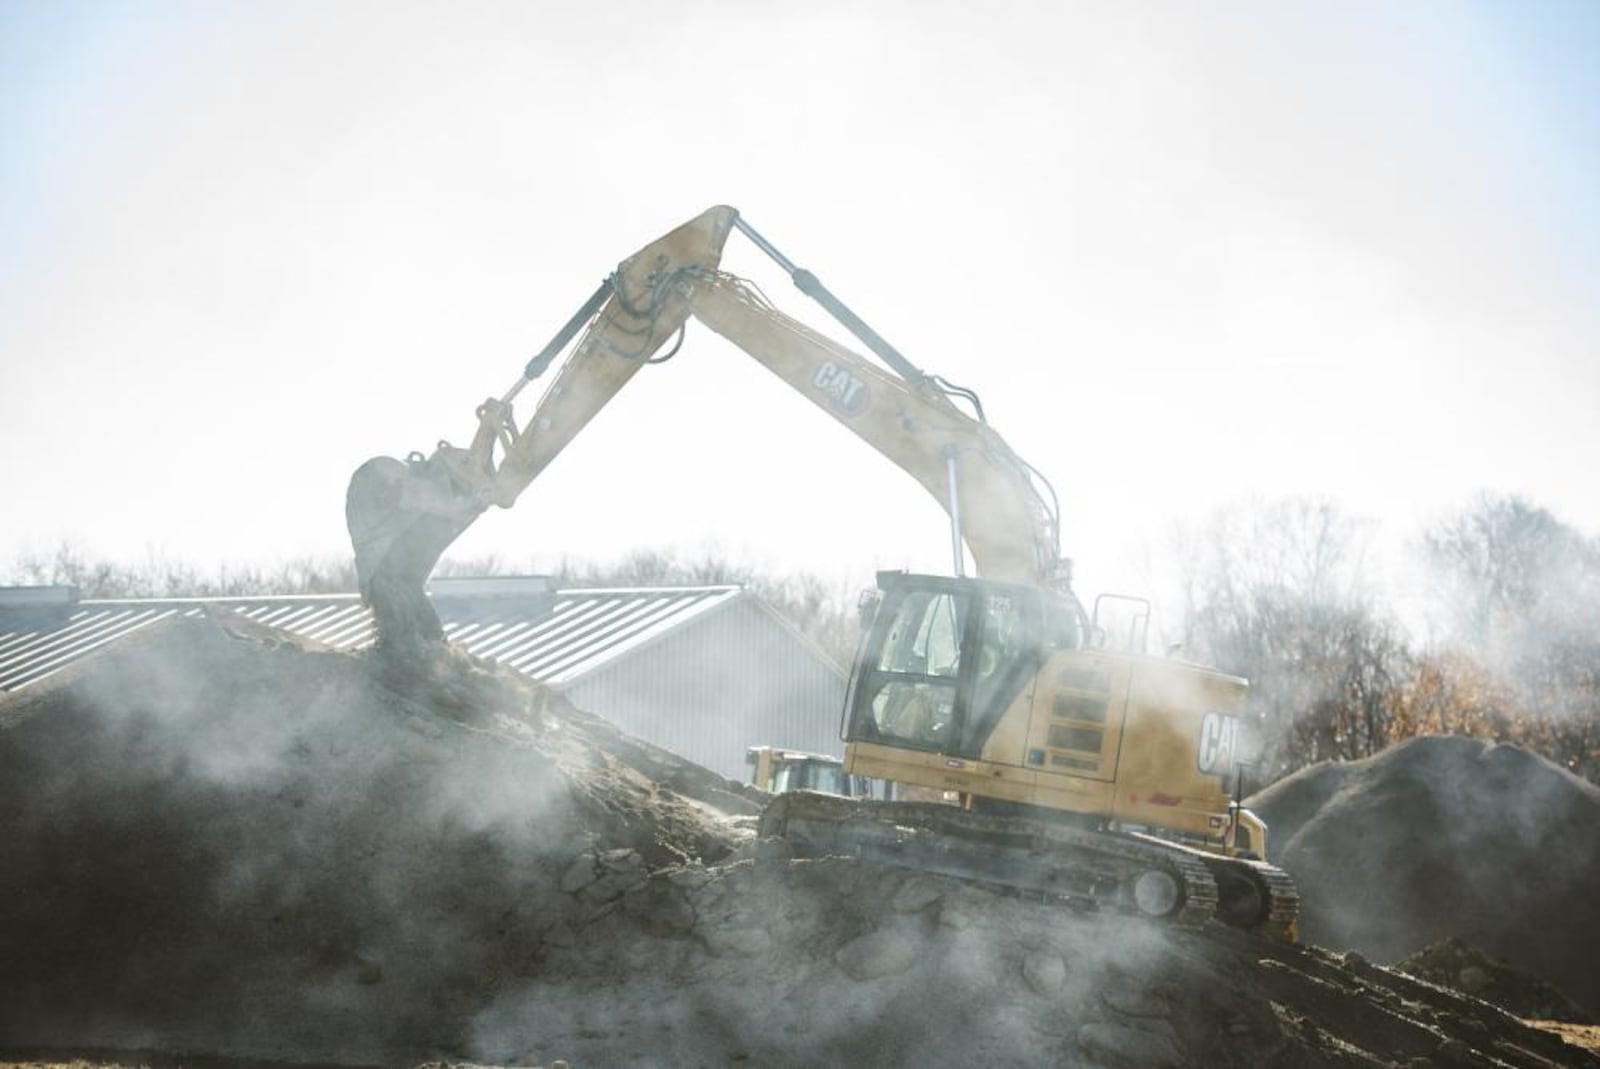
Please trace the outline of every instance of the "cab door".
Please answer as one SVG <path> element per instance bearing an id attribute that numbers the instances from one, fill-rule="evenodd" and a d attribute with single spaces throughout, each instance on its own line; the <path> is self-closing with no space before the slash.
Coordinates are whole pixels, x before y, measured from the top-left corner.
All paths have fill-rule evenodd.
<path id="1" fill-rule="evenodd" d="M 867 741 L 939 752 L 955 747 L 968 688 L 962 671 L 970 645 L 967 634 L 974 596 L 949 581 L 900 586 L 890 593 L 860 664 L 850 700 L 853 707 L 846 738 L 852 741 Z"/>

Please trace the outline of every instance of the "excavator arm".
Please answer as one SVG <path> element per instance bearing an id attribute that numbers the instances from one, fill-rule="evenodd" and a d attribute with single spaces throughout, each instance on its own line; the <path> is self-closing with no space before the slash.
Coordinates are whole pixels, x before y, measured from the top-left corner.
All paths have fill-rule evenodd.
<path id="1" fill-rule="evenodd" d="M 962 569 L 962 543 L 970 547 L 979 576 L 1064 590 L 1068 578 L 1059 554 L 1055 502 L 1040 490 L 1043 481 L 984 420 L 976 396 L 917 369 L 831 294 L 813 275 L 795 267 L 730 208 L 719 205 L 686 223 L 624 261 L 503 395 L 479 406 L 477 433 L 465 449 L 442 442 L 431 456 L 371 459 L 354 473 L 347 498 L 347 516 L 363 596 L 375 611 L 380 646 L 439 639 L 440 625 L 424 593 L 425 581 L 445 549 L 491 504 L 506 508 L 645 363 L 665 359 L 659 353 L 693 317 L 722 335 L 916 479 L 951 516 L 957 572 Z M 724 243 L 733 228 L 741 230 L 889 366 L 885 369 L 774 308 L 750 284 L 718 269 Z M 578 337 L 532 415 L 520 428 L 511 407 L 519 393 L 543 372 Z"/>
<path id="2" fill-rule="evenodd" d="M 642 367 L 683 327 L 689 308 L 682 290 L 685 270 L 717 265 L 734 216 L 732 209 L 713 209 L 667 234 L 619 265 L 501 398 L 487 400 L 477 409 L 478 429 L 465 449 L 441 441 L 431 456 L 413 452 L 405 461 L 376 457 L 356 469 L 347 491 L 346 515 L 362 597 L 373 609 L 379 647 L 409 647 L 442 639 L 442 627 L 425 593 L 425 583 L 444 551 L 491 505 L 510 507 L 520 493 Z M 584 335 L 557 372 L 531 419 L 519 429 L 513 415 L 512 402 L 530 382 L 541 376 L 581 330 Z"/>
<path id="3" fill-rule="evenodd" d="M 1053 581 L 1057 567 L 1054 515 L 1034 485 L 1032 472 L 989 425 L 963 412 L 930 376 L 911 381 L 876 366 L 854 352 L 771 307 L 750 284 L 722 272 L 703 279 L 694 301 L 694 317 L 726 338 L 922 484 L 952 518 L 953 528 L 971 550 L 977 574 L 998 580 L 1044 586 Z"/>

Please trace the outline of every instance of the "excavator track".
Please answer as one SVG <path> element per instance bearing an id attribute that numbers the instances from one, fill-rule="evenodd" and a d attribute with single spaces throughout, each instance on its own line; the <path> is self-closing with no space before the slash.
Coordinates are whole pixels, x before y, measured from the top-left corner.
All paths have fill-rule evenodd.
<path id="1" fill-rule="evenodd" d="M 763 813 L 758 826 L 762 837 L 778 836 L 799 856 L 851 856 L 947 876 L 1074 906 L 1140 915 L 1187 928 L 1199 928 L 1212 919 L 1289 943 L 1294 940 L 1299 898 L 1288 875 L 1267 864 L 1218 856 L 1149 836 L 1106 832 L 1059 822 L 976 813 L 941 804 L 863 801 L 807 792 L 795 792 L 778 796 Z"/>
<path id="2" fill-rule="evenodd" d="M 1169 851 L 1184 853 L 1196 859 L 1210 871 L 1218 888 L 1219 906 L 1217 919 L 1229 926 L 1253 932 L 1277 941 L 1291 944 L 1298 942 L 1299 892 L 1291 876 L 1283 870 L 1259 860 L 1221 855 L 1146 835 L 1137 834 L 1130 836 Z"/>
<path id="3" fill-rule="evenodd" d="M 1219 902 L 1216 881 L 1200 857 L 1133 837 L 1114 835 L 1068 825 L 979 814 L 940 804 L 872 802 L 804 792 L 781 795 L 766 808 L 758 826 L 761 835 L 781 837 L 800 856 L 845 855 L 948 876 L 1079 907 L 1111 910 L 1154 917 L 1182 927 L 1197 928 L 1215 916 Z"/>
<path id="4" fill-rule="evenodd" d="M 1291 876 L 1283 870 L 1264 862 L 1208 855 L 1205 862 L 1224 891 L 1224 906 L 1232 906 L 1232 911 L 1225 911 L 1221 918 L 1231 926 L 1251 931 L 1276 941 L 1291 944 L 1298 943 L 1298 924 L 1300 896 Z M 1231 878 L 1249 882 L 1252 886 L 1250 891 L 1237 899 L 1237 905 L 1233 905 L 1226 890 L 1230 886 Z M 1244 907 L 1253 899 L 1257 904 L 1253 911 Z"/>

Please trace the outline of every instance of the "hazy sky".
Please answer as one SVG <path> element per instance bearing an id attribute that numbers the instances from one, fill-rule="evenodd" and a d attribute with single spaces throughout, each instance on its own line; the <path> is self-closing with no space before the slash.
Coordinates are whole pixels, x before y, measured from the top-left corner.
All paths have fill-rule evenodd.
<path id="1" fill-rule="evenodd" d="M 1249 493 L 1322 495 L 1402 531 L 1486 489 L 1521 492 L 1585 529 L 1600 532 L 1600 195 L 1600 3 L 943 3 L 939 2 L 262 3 L 0 1 L 0 547 L 8 556 L 71 539 L 91 552 L 133 561 L 150 552 L 206 565 L 345 551 L 343 488 L 361 460 L 470 438 L 475 405 L 502 390 L 619 259 L 713 203 L 730 203 L 923 367 L 978 390 L 996 427 L 1056 485 L 1087 594 L 1120 576 L 1126 549 Z M 645 370 L 510 512 L 490 512 L 456 545 L 459 556 L 498 553 L 519 563 L 709 545 L 779 569 L 949 568 L 944 516 L 910 480 L 706 329 L 692 329 L 680 358 Z M 737 235 L 723 265 L 754 277 L 787 311 L 826 321 Z"/>

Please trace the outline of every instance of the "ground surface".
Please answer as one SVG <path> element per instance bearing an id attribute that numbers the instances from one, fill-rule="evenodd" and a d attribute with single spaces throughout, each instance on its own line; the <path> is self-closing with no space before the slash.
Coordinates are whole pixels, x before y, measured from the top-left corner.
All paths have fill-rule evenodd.
<path id="1" fill-rule="evenodd" d="M 14 817 L 0 878 L 0 1053 L 151 1051 L 167 1058 L 396 1066 L 449 1060 L 508 1065 L 922 1065 L 1247 1066 L 1600 1065 L 1593 1057 L 1486 1004 L 1347 956 L 1280 946 L 1214 927 L 1192 933 L 1004 897 L 971 886 L 847 859 L 792 860 L 748 832 L 754 800 L 734 786 L 605 726 L 523 681 L 448 658 L 423 666 L 307 649 L 225 617 L 172 621 L 0 706 L 0 811 Z"/>

